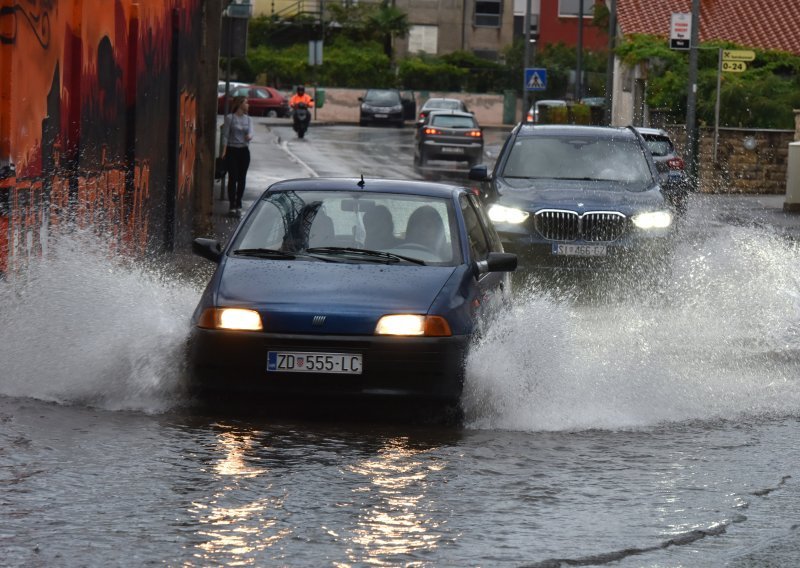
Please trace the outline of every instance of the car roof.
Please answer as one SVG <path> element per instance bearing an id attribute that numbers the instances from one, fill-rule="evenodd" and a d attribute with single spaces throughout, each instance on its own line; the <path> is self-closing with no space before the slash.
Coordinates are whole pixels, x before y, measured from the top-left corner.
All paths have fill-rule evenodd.
<path id="1" fill-rule="evenodd" d="M 464 102 L 459 99 L 451 98 L 449 98 L 433 97 L 426 100 L 423 106 L 429 104 L 427 103 L 436 102 L 449 102 L 461 104 Z"/>
<path id="2" fill-rule="evenodd" d="M 618 138 L 622 136 L 636 139 L 635 133 L 628 127 L 617 127 L 578 125 L 555 124 L 542 124 L 520 123 L 518 126 L 518 131 L 517 135 L 525 137 L 529 136 L 544 135 L 556 136 L 560 135 L 581 136 L 599 138 Z"/>
<path id="3" fill-rule="evenodd" d="M 363 178 L 363 188 L 359 185 L 361 180 L 357 178 L 298 178 L 294 179 L 279 181 L 270 186 L 265 192 L 292 191 L 300 192 L 307 191 L 358 191 L 415 195 L 438 198 L 451 198 L 458 194 L 469 191 L 464 187 L 435 182 L 378 178 Z"/>
<path id="4" fill-rule="evenodd" d="M 668 133 L 663 129 L 644 127 L 635 127 L 637 131 L 644 135 L 659 135 L 668 137 Z"/>
<path id="5" fill-rule="evenodd" d="M 475 118 L 474 113 L 456 110 L 450 109 L 437 109 L 430 112 L 429 117 L 444 115 L 463 116 L 461 117 Z"/>

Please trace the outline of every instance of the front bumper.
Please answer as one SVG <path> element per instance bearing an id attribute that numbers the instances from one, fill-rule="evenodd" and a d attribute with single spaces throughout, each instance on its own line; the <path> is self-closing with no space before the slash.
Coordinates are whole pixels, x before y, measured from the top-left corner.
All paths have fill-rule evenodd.
<path id="1" fill-rule="evenodd" d="M 554 245 L 558 242 L 541 239 L 536 235 L 498 231 L 504 250 L 518 255 L 520 268 L 548 268 L 585 271 L 619 271 L 634 268 L 657 267 L 670 260 L 673 243 L 672 233 L 663 233 L 656 235 L 643 235 L 631 236 L 612 242 L 595 242 L 573 241 L 565 244 L 577 245 L 602 246 L 606 254 L 600 256 L 568 255 L 556 254 Z"/>
<path id="2" fill-rule="evenodd" d="M 370 122 L 375 123 L 389 123 L 400 124 L 404 123 L 404 116 L 402 111 L 366 110 L 362 109 L 360 115 L 360 123 L 366 123 Z"/>
<path id="3" fill-rule="evenodd" d="M 231 394 L 263 394 L 307 399 L 336 397 L 355 398 L 411 398 L 445 402 L 457 402 L 462 393 L 465 357 L 468 340 L 467 336 L 417 338 L 413 337 L 339 336 L 298 335 L 224 331 L 194 328 L 189 338 L 188 359 L 191 389 L 199 391 L 220 391 Z M 268 351 L 292 351 L 358 353 L 362 355 L 363 372 L 359 375 L 347 375 L 266 371 Z"/>

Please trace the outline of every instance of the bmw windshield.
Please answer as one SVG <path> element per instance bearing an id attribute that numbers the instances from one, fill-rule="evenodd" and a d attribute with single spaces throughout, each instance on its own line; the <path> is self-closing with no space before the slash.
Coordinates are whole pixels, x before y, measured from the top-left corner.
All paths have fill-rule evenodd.
<path id="1" fill-rule="evenodd" d="M 646 157 L 635 139 L 571 136 L 548 136 L 517 137 L 499 175 L 512 187 L 521 185 L 514 180 L 569 180 L 614 182 L 610 185 L 624 185 L 627 190 L 642 191 L 653 185 L 653 177 Z"/>

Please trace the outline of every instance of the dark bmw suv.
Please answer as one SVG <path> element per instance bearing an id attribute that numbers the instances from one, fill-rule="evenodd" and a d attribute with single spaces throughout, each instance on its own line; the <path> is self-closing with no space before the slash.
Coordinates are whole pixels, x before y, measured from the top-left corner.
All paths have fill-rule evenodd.
<path id="1" fill-rule="evenodd" d="M 529 265 L 588 269 L 611 268 L 637 257 L 649 260 L 668 258 L 675 225 L 675 208 L 669 196 L 674 189 L 667 178 L 661 178 L 643 138 L 634 128 L 518 124 L 505 141 L 492 173 L 483 164 L 470 169 L 469 179 L 484 182 L 484 195 L 489 204 L 489 214 L 507 251 L 516 253 Z"/>

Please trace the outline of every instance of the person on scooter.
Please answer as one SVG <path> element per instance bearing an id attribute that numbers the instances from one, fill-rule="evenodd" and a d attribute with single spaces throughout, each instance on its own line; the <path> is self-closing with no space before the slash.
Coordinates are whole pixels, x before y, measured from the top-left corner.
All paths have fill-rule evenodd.
<path id="1" fill-rule="evenodd" d="M 311 119 L 310 110 L 313 106 L 313 100 L 309 95 L 305 93 L 305 89 L 303 85 L 297 87 L 296 94 L 291 97 L 289 104 L 293 111 L 293 127 L 299 138 L 304 138 L 306 130 L 307 130 Z"/>
<path id="2" fill-rule="evenodd" d="M 311 96 L 305 93 L 305 88 L 302 84 L 296 87 L 296 93 L 290 98 L 289 102 L 289 106 L 294 110 L 299 103 L 305 103 L 307 108 L 314 108 L 313 100 Z"/>

